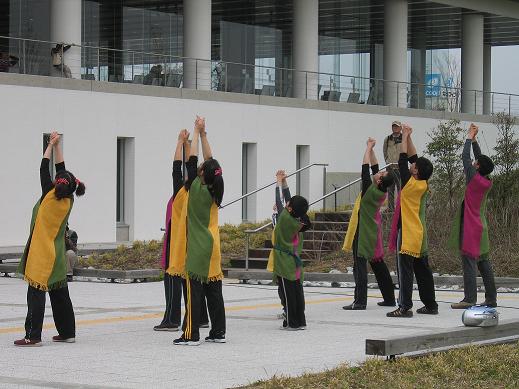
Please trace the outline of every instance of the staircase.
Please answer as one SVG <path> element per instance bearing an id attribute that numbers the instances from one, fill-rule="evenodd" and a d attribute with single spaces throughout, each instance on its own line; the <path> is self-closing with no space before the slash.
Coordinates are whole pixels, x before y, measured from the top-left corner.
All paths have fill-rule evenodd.
<path id="1" fill-rule="evenodd" d="M 305 265 L 312 261 L 319 260 L 322 256 L 338 250 L 342 248 L 351 212 L 350 210 L 345 212 L 319 212 L 315 214 L 315 220 L 312 221 L 312 229 L 304 232 L 304 240 L 301 258 Z M 249 258 L 249 269 L 266 269 L 268 258 L 273 245 L 270 239 L 265 241 L 263 248 L 250 248 L 248 252 Z M 230 261 L 231 268 L 245 268 L 246 258 L 238 258 Z"/>

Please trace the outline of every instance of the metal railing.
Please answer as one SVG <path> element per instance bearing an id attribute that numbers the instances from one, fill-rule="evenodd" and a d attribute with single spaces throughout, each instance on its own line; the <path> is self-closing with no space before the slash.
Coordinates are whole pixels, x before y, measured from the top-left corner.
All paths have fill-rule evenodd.
<path id="1" fill-rule="evenodd" d="M 519 114 L 519 95 L 488 91 L 463 89 L 459 87 L 405 82 L 322 72 L 302 71 L 289 68 L 247 64 L 226 61 L 199 59 L 141 51 L 116 49 L 87 45 L 80 45 L 49 41 L 0 36 L 0 41 L 9 41 L 9 47 L 0 47 L 0 52 L 7 53 L 11 56 L 0 69 L 18 73 L 102 81 L 217 91 L 319 100 L 360 104 L 392 106 L 440 111 L 488 114 L 503 112 L 510 114 Z M 52 65 L 51 48 L 64 59 L 57 65 Z M 64 49 L 67 45 L 71 45 L 70 52 Z"/>
<path id="2" fill-rule="evenodd" d="M 245 270 L 248 271 L 249 269 L 249 259 L 250 237 L 251 235 L 260 232 L 274 224 L 270 222 L 266 224 L 251 230 L 245 230 L 246 238 L 246 245 Z M 309 206 L 315 205 L 317 203 L 322 201 L 331 196 L 360 182 L 363 179 L 360 177 L 336 189 L 309 203 Z M 398 165 L 394 163 L 384 165 L 380 170 L 384 170 L 391 166 Z"/>
<path id="3" fill-rule="evenodd" d="M 323 194 L 326 190 L 326 167 L 330 164 L 324 163 L 313 163 L 303 167 L 291 173 L 286 176 L 288 178 L 295 175 L 307 170 L 314 166 L 323 166 Z M 278 181 L 274 181 L 243 195 L 238 198 L 231 201 L 225 204 L 220 207 L 222 209 L 230 205 L 247 198 L 276 184 Z"/>

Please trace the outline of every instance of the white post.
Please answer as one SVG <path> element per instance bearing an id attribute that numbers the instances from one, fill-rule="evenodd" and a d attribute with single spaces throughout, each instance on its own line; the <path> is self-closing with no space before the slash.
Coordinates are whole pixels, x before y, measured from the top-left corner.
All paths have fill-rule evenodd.
<path id="1" fill-rule="evenodd" d="M 189 58 L 184 60 L 184 73 L 183 80 L 185 88 L 207 90 L 211 90 L 211 0 L 184 0 L 184 17 L 183 21 L 184 41 L 184 57 Z"/>
<path id="2" fill-rule="evenodd" d="M 461 66 L 462 70 L 461 76 L 462 80 L 462 112 L 469 113 L 482 114 L 483 97 L 481 92 L 483 89 L 483 74 L 484 70 L 483 61 L 484 23 L 484 16 L 480 14 L 469 14 L 463 15 L 462 24 Z"/>
<path id="3" fill-rule="evenodd" d="M 72 44 L 81 45 L 82 7 L 82 0 L 51 0 L 50 40 L 54 42 L 63 42 L 67 44 Z M 81 47 L 73 47 L 67 50 L 64 54 L 63 64 L 69 67 L 72 78 L 81 78 Z M 51 55 L 49 47 L 49 59 Z M 57 69 L 61 73 L 61 67 Z"/>
<path id="4" fill-rule="evenodd" d="M 407 45 L 408 23 L 408 0 L 386 0 L 384 4 L 384 79 L 391 82 L 384 82 L 384 104 L 390 106 L 407 107 L 407 93 L 408 85 L 404 83 L 407 81 Z"/>
<path id="5" fill-rule="evenodd" d="M 317 99 L 318 83 L 318 32 L 319 4 L 319 0 L 293 0 L 293 10 L 294 14 L 293 31 L 293 61 L 295 72 L 293 76 L 294 97 L 298 98 Z"/>
<path id="6" fill-rule="evenodd" d="M 492 91 L 491 78 L 491 45 L 484 45 L 483 58 L 483 88 L 484 92 L 483 113 L 488 115 L 492 113 L 492 108 L 491 103 L 492 99 L 492 95 L 490 92 Z"/>

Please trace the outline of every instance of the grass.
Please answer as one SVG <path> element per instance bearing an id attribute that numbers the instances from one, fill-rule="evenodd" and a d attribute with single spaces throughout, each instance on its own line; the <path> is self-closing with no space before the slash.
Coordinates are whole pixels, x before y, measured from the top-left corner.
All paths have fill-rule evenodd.
<path id="1" fill-rule="evenodd" d="M 116 250 L 101 254 L 92 253 L 89 257 L 79 259 L 77 266 L 83 268 L 89 267 L 106 270 L 127 270 L 150 269 L 159 269 L 162 252 L 162 241 L 153 240 L 149 241 L 135 241 L 132 247 L 119 246 Z M 244 256 L 245 252 L 245 230 L 250 229 L 254 229 L 267 223 L 269 221 L 261 223 L 243 223 L 237 226 L 236 225 L 226 224 L 220 228 L 220 232 L 222 256 L 222 262 L 225 267 L 232 258 Z M 251 236 L 250 244 L 251 248 L 262 247 L 265 240 L 270 238 L 271 232 L 271 228 Z"/>
<path id="2" fill-rule="evenodd" d="M 388 362 L 381 359 L 370 359 L 356 367 L 345 365 L 316 374 L 305 374 L 299 377 L 275 377 L 269 380 L 253 383 L 245 388 L 264 389 L 291 388 L 297 389 L 352 388 L 500 388 L 514 388 L 519 387 L 519 345 L 514 344 L 490 346 L 471 346 L 417 358 L 398 358 L 394 361 Z"/>

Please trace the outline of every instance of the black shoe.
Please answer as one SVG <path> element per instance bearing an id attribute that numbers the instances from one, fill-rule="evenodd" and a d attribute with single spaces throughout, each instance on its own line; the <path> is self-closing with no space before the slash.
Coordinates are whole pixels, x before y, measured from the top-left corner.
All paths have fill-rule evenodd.
<path id="1" fill-rule="evenodd" d="M 226 343 L 226 340 L 225 335 L 222 335 L 218 336 L 207 336 L 205 339 L 206 342 L 219 343 Z"/>
<path id="2" fill-rule="evenodd" d="M 179 330 L 179 326 L 174 324 L 162 323 L 158 325 L 153 327 L 153 330 L 156 331 L 165 331 L 174 332 Z"/>
<path id="3" fill-rule="evenodd" d="M 497 303 L 498 302 L 494 301 L 493 302 L 485 300 L 482 304 L 479 304 L 479 305 L 495 308 L 497 307 Z"/>
<path id="4" fill-rule="evenodd" d="M 390 302 L 382 301 L 381 301 L 376 303 L 378 304 L 376 305 L 381 306 L 385 306 L 392 307 L 396 306 L 396 302 L 394 301 Z"/>
<path id="5" fill-rule="evenodd" d="M 352 304 L 345 306 L 343 306 L 343 309 L 346 310 L 366 310 L 366 305 L 362 305 L 353 303 Z"/>
<path id="6" fill-rule="evenodd" d="M 416 313 L 420 314 L 437 315 L 438 313 L 438 309 L 432 309 L 428 308 L 425 306 L 422 307 L 416 310 Z"/>
<path id="7" fill-rule="evenodd" d="M 404 309 L 400 307 L 395 310 L 387 313 L 386 316 L 389 317 L 396 317 L 409 318 L 413 317 L 413 313 L 412 310 L 410 310 Z"/>
<path id="8" fill-rule="evenodd" d="M 197 346 L 200 345 L 200 341 L 198 340 L 186 339 L 182 336 L 179 338 L 174 340 L 173 343 L 175 345 L 193 346 Z"/>

